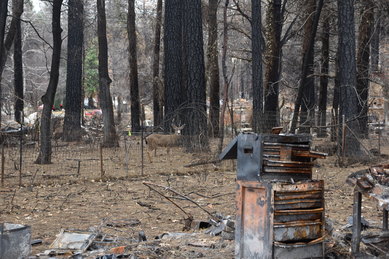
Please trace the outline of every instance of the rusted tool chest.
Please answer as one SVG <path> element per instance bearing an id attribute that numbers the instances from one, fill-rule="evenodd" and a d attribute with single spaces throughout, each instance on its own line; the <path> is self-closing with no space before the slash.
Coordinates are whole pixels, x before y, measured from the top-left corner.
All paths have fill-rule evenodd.
<path id="1" fill-rule="evenodd" d="M 230 159 L 237 158 L 237 189 L 236 202 L 237 206 L 235 236 L 235 258 L 322 258 L 324 253 L 323 241 L 324 237 L 324 181 L 312 180 L 313 159 L 326 156 L 310 150 L 310 135 L 260 135 L 252 134 L 242 134 L 235 138 L 220 155 L 220 159 Z"/>

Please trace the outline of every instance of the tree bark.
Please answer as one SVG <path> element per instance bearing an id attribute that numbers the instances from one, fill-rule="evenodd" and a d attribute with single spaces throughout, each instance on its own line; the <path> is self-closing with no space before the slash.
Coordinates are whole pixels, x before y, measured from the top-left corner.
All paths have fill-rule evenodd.
<path id="1" fill-rule="evenodd" d="M 322 22 L 322 30 L 321 41 L 322 45 L 321 50 L 321 65 L 320 74 L 321 72 L 320 80 L 319 103 L 318 125 L 320 126 L 318 133 L 318 137 L 323 137 L 327 136 L 325 127 L 326 125 L 327 98 L 328 83 L 329 63 L 329 57 L 330 35 L 330 16 L 327 7 L 324 9 L 326 10 L 325 15 Z"/>
<path id="2" fill-rule="evenodd" d="M 257 0 L 251 0 L 252 6 L 252 78 L 253 100 L 252 123 L 253 130 L 258 133 L 262 132 L 263 126 L 262 122 L 263 112 L 263 88 L 262 65 L 262 48 L 263 50 L 262 41 L 261 2 Z"/>
<path id="3" fill-rule="evenodd" d="M 310 51 L 310 44 L 315 44 L 310 42 L 315 40 L 315 36 L 312 37 L 312 31 L 313 29 L 316 5 L 316 0 L 306 0 L 304 4 L 306 9 L 304 10 L 305 14 L 304 20 L 306 20 L 304 27 L 304 34 L 302 54 L 303 60 L 306 54 L 308 56 L 307 63 L 302 65 L 307 67 L 307 74 L 306 81 L 304 87 L 301 105 L 300 120 L 300 126 L 306 126 L 299 129 L 300 133 L 310 133 L 310 128 L 314 122 L 315 96 L 315 78 L 313 77 L 314 69 L 314 54 L 310 55 L 306 52 Z M 303 70 L 306 68 L 302 68 L 302 72 Z"/>
<path id="4" fill-rule="evenodd" d="M 102 110 L 104 129 L 104 135 L 103 146 L 108 147 L 115 147 L 119 146 L 118 139 L 116 132 L 114 120 L 113 106 L 112 99 L 110 91 L 110 83 L 112 82 L 109 76 L 108 69 L 108 47 L 106 29 L 105 1 L 106 0 L 97 0 L 97 12 L 98 24 L 97 29 L 98 35 L 99 55 L 98 53 L 99 67 L 98 66 L 99 74 L 99 97 L 100 105 Z"/>
<path id="5" fill-rule="evenodd" d="M 223 10 L 223 34 L 222 57 L 222 64 L 223 86 L 223 101 L 221 109 L 220 122 L 220 135 L 218 149 L 218 153 L 222 152 L 224 137 L 224 121 L 225 113 L 228 101 L 228 88 L 229 86 L 227 72 L 227 63 L 226 65 L 228 42 L 228 31 L 227 12 L 229 4 L 229 0 L 225 0 L 225 2 Z"/>
<path id="6" fill-rule="evenodd" d="M 374 29 L 372 34 L 371 45 L 371 68 L 372 72 L 378 72 L 379 70 L 379 53 L 380 39 L 381 19 L 381 10 L 379 10 L 377 6 L 375 6 L 374 15 Z"/>
<path id="7" fill-rule="evenodd" d="M 187 76 L 186 85 L 187 98 L 189 106 L 186 114 L 188 123 L 186 132 L 192 139 L 189 146 L 191 150 L 200 151 L 209 148 L 208 143 L 207 121 L 206 104 L 206 94 L 205 71 L 202 25 L 201 0 L 185 0 L 184 3 L 184 21 L 183 19 L 185 44 L 184 46 L 185 52 L 186 67 L 184 68 Z"/>
<path id="8" fill-rule="evenodd" d="M 84 11 L 83 0 L 68 0 L 68 42 L 67 65 L 66 90 L 65 110 L 65 114 L 63 130 L 63 137 L 64 141 L 76 141 L 81 139 L 81 111 L 83 102 L 81 98 L 82 96 L 82 75 L 83 41 L 84 37 L 83 28 L 83 16 Z"/>
<path id="9" fill-rule="evenodd" d="M 372 35 L 372 30 L 374 27 L 374 2 L 371 0 L 366 0 L 361 2 L 361 19 L 359 27 L 358 41 L 357 56 L 357 90 L 359 99 L 358 106 L 358 111 L 359 131 L 360 137 L 364 138 L 368 138 L 368 106 L 369 84 L 369 76 L 370 54 L 370 43 Z"/>
<path id="10" fill-rule="evenodd" d="M 344 150 L 345 155 L 349 157 L 360 155 L 360 145 L 357 139 L 351 132 L 357 133 L 359 127 L 357 118 L 358 114 L 358 109 L 357 105 L 358 100 L 356 92 L 356 74 L 355 43 L 354 0 L 338 0 L 338 25 L 339 29 L 338 52 L 339 85 L 340 97 L 339 104 L 340 102 L 340 115 L 344 115 L 346 120 L 346 124 L 348 128 L 346 131 L 346 136 L 342 136 L 346 140 L 346 144 Z"/>
<path id="11" fill-rule="evenodd" d="M 53 49 L 50 73 L 50 77 L 49 84 L 47 88 L 46 93 L 41 98 L 43 105 L 40 127 L 40 149 L 38 157 L 36 161 L 37 164 L 51 164 L 51 152 L 52 154 L 51 138 L 52 134 L 50 125 L 51 125 L 52 106 L 53 106 L 59 78 L 59 72 L 61 52 L 61 47 L 62 41 L 61 36 L 62 30 L 60 22 L 61 12 L 62 0 L 53 0 L 52 28 L 53 42 Z"/>
<path id="12" fill-rule="evenodd" d="M 128 21 L 127 25 L 129 44 L 129 54 L 130 76 L 130 85 L 131 107 L 131 128 L 133 132 L 140 132 L 140 110 L 139 91 L 138 76 L 137 53 L 137 46 L 135 20 L 135 0 L 128 0 Z"/>
<path id="13" fill-rule="evenodd" d="M 210 95 L 209 122 L 210 122 L 212 135 L 215 137 L 219 137 L 219 126 L 220 104 L 220 84 L 219 75 L 218 52 L 218 31 L 217 20 L 218 0 L 209 0 L 208 25 L 208 46 L 207 50 L 209 79 Z"/>
<path id="14" fill-rule="evenodd" d="M 164 72 L 165 102 L 164 125 L 165 132 L 170 132 L 171 124 L 173 120 L 178 121 L 182 121 L 183 117 L 179 108 L 183 103 L 184 100 L 183 96 L 185 95 L 183 81 L 182 73 L 183 75 L 182 42 L 182 0 L 165 0 L 164 35 Z"/>
<path id="15" fill-rule="evenodd" d="M 307 50 L 303 56 L 303 60 L 301 78 L 299 86 L 298 93 L 295 103 L 291 127 L 290 131 L 293 132 L 295 131 L 297 125 L 297 121 L 299 116 L 300 108 L 302 104 L 304 93 L 305 92 L 312 89 L 305 90 L 310 86 L 306 86 L 309 81 L 308 75 L 311 71 L 312 74 L 312 62 L 314 54 L 314 48 L 315 38 L 317 30 L 319 20 L 324 0 L 319 0 L 316 9 L 312 26 L 310 32 L 309 40 L 307 40 L 307 44 L 306 48 Z M 308 97 L 312 94 L 308 93 Z"/>
<path id="16" fill-rule="evenodd" d="M 158 0 L 157 5 L 157 15 L 156 20 L 154 40 L 153 59 L 153 108 L 154 126 L 161 126 L 163 122 L 163 90 L 162 86 L 160 82 L 159 70 L 160 64 L 160 46 L 161 38 L 162 16 L 162 0 Z"/>
<path id="17" fill-rule="evenodd" d="M 14 42 L 14 92 L 15 98 L 14 113 L 15 121 L 22 123 L 23 119 L 24 99 L 23 69 L 22 46 L 22 39 L 21 22 L 19 19 L 16 24 L 16 32 Z"/>
<path id="18" fill-rule="evenodd" d="M 7 14 L 8 10 L 8 0 L 2 0 L 4 1 L 0 1 L 0 66 L 2 61 L 2 60 L 6 58 L 2 56 L 5 55 L 7 55 L 2 51 L 4 47 L 5 30 Z M 1 85 L 2 73 L 2 68 L 0 68 L 1 69 L 0 72 L 0 126 L 2 121 L 1 119 L 2 117 L 2 109 L 3 101 L 1 97 L 2 97 L 2 89 Z"/>
<path id="19" fill-rule="evenodd" d="M 266 17 L 267 26 L 265 31 L 267 40 L 267 47 L 265 55 L 266 68 L 265 77 L 265 87 L 264 119 L 263 123 L 264 127 L 264 132 L 270 132 L 271 128 L 279 125 L 278 118 L 279 82 L 280 76 L 281 54 L 281 35 L 283 23 L 281 8 L 281 0 L 272 0 L 269 4 Z"/>

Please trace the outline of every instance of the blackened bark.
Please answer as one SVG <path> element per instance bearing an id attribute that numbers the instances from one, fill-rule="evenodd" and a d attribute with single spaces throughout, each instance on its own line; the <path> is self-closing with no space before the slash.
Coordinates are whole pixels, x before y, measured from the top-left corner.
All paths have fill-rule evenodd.
<path id="1" fill-rule="evenodd" d="M 104 127 L 104 135 L 103 146 L 108 147 L 118 147 L 118 138 L 116 132 L 114 120 L 113 105 L 110 90 L 110 83 L 112 82 L 109 76 L 108 69 L 108 47 L 106 29 L 105 1 L 106 0 L 97 0 L 97 12 L 98 24 L 97 28 L 98 38 L 99 52 L 98 56 L 99 64 L 98 71 L 99 69 L 99 98 L 100 104 L 102 111 Z"/>
<path id="2" fill-rule="evenodd" d="M 159 70 L 160 64 L 160 46 L 161 38 L 162 16 L 162 0 L 158 0 L 157 5 L 157 15 L 156 20 L 154 40 L 153 61 L 153 108 L 154 126 L 161 126 L 163 121 L 163 90 L 162 86 L 160 82 Z"/>
<path id="3" fill-rule="evenodd" d="M 266 21 L 267 25 L 266 29 L 267 47 L 265 55 L 266 66 L 265 79 L 265 90 L 264 97 L 265 101 L 264 108 L 264 119 L 263 123 L 264 127 L 264 132 L 270 132 L 271 128 L 278 126 L 278 118 L 277 114 L 278 112 L 279 90 L 280 69 L 281 61 L 281 35 L 283 23 L 281 8 L 281 0 L 272 0 L 269 4 L 266 17 Z"/>
<path id="4" fill-rule="evenodd" d="M 84 36 L 83 29 L 83 15 L 84 9 L 83 4 L 83 0 L 68 0 L 68 42 L 67 65 L 66 90 L 65 115 L 63 130 L 63 137 L 64 141 L 76 141 L 81 139 L 81 129 L 82 89 L 82 69 L 83 47 L 83 40 Z"/>
<path id="5" fill-rule="evenodd" d="M 340 114 L 345 116 L 347 126 L 353 131 L 357 132 L 359 127 L 357 119 L 358 111 L 357 103 L 358 101 L 356 90 L 356 74 L 355 43 L 354 0 L 338 0 L 338 25 L 339 29 L 338 50 L 339 87 L 340 95 Z M 344 148 L 344 152 L 346 156 L 358 156 L 360 152 L 360 144 L 354 135 L 348 130 L 346 130 L 346 136 L 343 136 L 346 141 L 346 144 Z"/>
<path id="6" fill-rule="evenodd" d="M 183 70 L 182 53 L 182 15 L 181 0 L 166 0 L 165 3 L 164 32 L 164 72 L 165 102 L 164 125 L 165 132 L 169 132 L 171 127 L 172 120 L 181 121 L 181 115 L 179 109 L 183 102 L 184 89 L 182 77 Z"/>
<path id="7" fill-rule="evenodd" d="M 130 76 L 130 85 L 131 107 L 131 128 L 133 132 L 140 132 L 140 110 L 139 91 L 137 59 L 137 46 L 135 22 L 135 0 L 128 0 L 128 18 L 127 25 L 129 44 L 129 54 Z"/>
<path id="8" fill-rule="evenodd" d="M 297 98 L 296 98 L 291 127 L 291 132 L 294 132 L 296 128 L 300 110 L 302 104 L 304 93 L 306 89 L 307 82 L 309 82 L 308 76 L 311 71 L 312 74 L 312 62 L 314 54 L 314 48 L 315 38 L 319 21 L 320 15 L 323 5 L 324 0 L 319 0 L 315 13 L 312 26 L 310 32 L 309 40 L 307 40 L 308 44 L 306 48 L 308 50 L 304 53 L 303 60 L 301 78 L 299 86 Z M 310 89 L 306 90 L 310 92 Z"/>
<path id="9" fill-rule="evenodd" d="M 7 15 L 8 9 L 8 0 L 2 0 L 4 1 L 0 1 L 0 66 L 3 59 L 5 59 L 6 58 L 2 56 L 5 55 L 7 55 L 2 51 L 4 47 L 5 29 Z M 1 126 L 2 118 L 2 106 L 3 104 L 1 96 L 2 96 L 2 89 L 1 85 L 2 73 L 2 68 L 0 68 L 1 69 L 0 72 L 0 124 Z"/>
<path id="10" fill-rule="evenodd" d="M 252 67 L 252 78 L 253 100 L 252 123 L 252 127 L 255 132 L 259 133 L 262 131 L 263 125 L 261 125 L 263 113 L 263 88 L 262 65 L 262 48 L 263 50 L 262 41 L 261 2 L 257 0 L 251 0 L 252 8 Z"/>
<path id="11" fill-rule="evenodd" d="M 208 49 L 207 49 L 209 81 L 210 91 L 210 101 L 209 116 L 209 120 L 211 127 L 210 133 L 213 132 L 214 137 L 219 137 L 219 126 L 220 104 L 220 83 L 219 76 L 218 53 L 218 31 L 217 20 L 218 0 L 209 0 L 208 23 Z"/>
<path id="12" fill-rule="evenodd" d="M 359 99 L 358 106 L 358 111 L 359 131 L 360 137 L 367 138 L 368 136 L 368 103 L 369 87 L 370 43 L 372 35 L 372 30 L 374 27 L 374 8 L 373 10 L 374 2 L 371 0 L 366 0 L 361 2 L 361 19 L 359 27 L 358 41 L 357 56 L 357 90 Z"/>
<path id="13" fill-rule="evenodd" d="M 318 121 L 318 125 L 322 127 L 318 129 L 318 137 L 326 137 L 326 122 L 327 100 L 328 84 L 329 62 L 329 55 L 330 33 L 330 18 L 328 10 L 323 18 L 321 41 L 322 45 L 321 50 L 321 65 L 320 74 L 321 72 L 320 81 L 319 102 L 318 104 L 319 108 Z"/>
<path id="14" fill-rule="evenodd" d="M 23 12 L 23 8 L 24 0 L 13 0 L 12 3 L 12 18 L 8 31 L 7 35 L 4 41 L 3 46 L 0 51 L 2 52 L 0 56 L 1 57 L 0 64 L 0 77 L 2 75 L 6 61 L 8 54 L 9 51 L 14 41 L 15 33 L 16 35 L 17 24 Z"/>
<path id="15" fill-rule="evenodd" d="M 379 69 L 379 65 L 378 67 L 379 61 L 379 49 L 380 43 L 379 45 L 380 37 L 381 17 L 381 10 L 379 10 L 376 5 L 374 12 L 374 29 L 372 34 L 371 45 L 371 68 L 372 72 L 377 72 Z"/>
<path id="16" fill-rule="evenodd" d="M 304 4 L 305 8 L 305 15 L 304 20 L 306 20 L 304 27 L 304 33 L 302 55 L 303 59 L 308 54 L 307 62 L 302 66 L 307 66 L 307 77 L 305 83 L 302 97 L 300 117 L 300 126 L 304 126 L 299 129 L 299 132 L 304 133 L 309 133 L 314 120 L 315 94 L 315 81 L 313 76 L 314 70 L 314 55 L 308 55 L 309 47 L 311 43 L 310 41 L 314 41 L 314 38 L 312 38 L 312 32 L 314 21 L 314 14 L 316 7 L 316 0 L 306 0 Z M 302 72 L 304 69 L 302 67 Z"/>
<path id="17" fill-rule="evenodd" d="M 24 105 L 24 95 L 23 72 L 23 68 L 22 49 L 21 26 L 21 22 L 22 21 L 18 20 L 16 26 L 16 32 L 14 42 L 14 88 L 15 100 L 14 113 L 15 121 L 22 123 L 23 119 L 22 120 Z"/>
<path id="18" fill-rule="evenodd" d="M 200 150 L 208 148 L 207 116 L 206 113 L 206 92 L 205 75 L 204 52 L 203 44 L 202 23 L 201 0 L 185 0 L 183 5 L 184 9 L 184 20 L 183 18 L 185 45 L 185 51 L 186 67 L 185 67 L 187 78 L 186 82 L 187 84 L 187 99 L 189 103 L 189 107 L 186 111 L 188 125 L 187 126 L 187 132 L 192 138 L 190 145 L 191 150 Z"/>
<path id="19" fill-rule="evenodd" d="M 41 98 L 43 105 L 40 127 L 40 148 L 38 157 L 36 161 L 37 164 L 51 164 L 51 152 L 52 154 L 51 138 L 52 134 L 50 124 L 51 126 L 52 105 L 53 106 L 59 78 L 59 73 L 61 50 L 62 39 L 61 38 L 62 29 L 60 24 L 61 12 L 62 0 L 53 0 L 52 28 L 53 42 L 53 51 L 51 64 L 49 85 L 48 86 L 45 94 Z"/>

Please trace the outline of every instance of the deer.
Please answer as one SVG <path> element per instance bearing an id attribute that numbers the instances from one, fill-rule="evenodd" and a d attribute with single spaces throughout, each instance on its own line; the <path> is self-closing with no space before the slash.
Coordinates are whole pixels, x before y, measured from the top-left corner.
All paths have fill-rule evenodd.
<path id="1" fill-rule="evenodd" d="M 148 157 L 151 164 L 152 162 L 150 152 L 154 150 L 154 156 L 157 156 L 157 148 L 160 147 L 166 147 L 167 149 L 167 154 L 171 153 L 170 152 L 170 147 L 179 146 L 181 143 L 181 131 L 185 126 L 185 124 L 181 126 L 177 126 L 173 124 L 171 125 L 174 130 L 174 134 L 166 135 L 153 133 L 145 138 L 146 143 L 148 146 Z"/>

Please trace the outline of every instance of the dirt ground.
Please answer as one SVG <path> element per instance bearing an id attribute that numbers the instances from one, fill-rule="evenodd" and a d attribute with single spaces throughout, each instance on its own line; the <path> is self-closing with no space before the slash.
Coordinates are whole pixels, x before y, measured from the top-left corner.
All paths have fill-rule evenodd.
<path id="1" fill-rule="evenodd" d="M 190 213 L 196 221 L 208 221 L 210 217 L 208 213 L 217 213 L 234 218 L 235 210 L 235 162 L 227 161 L 217 164 L 209 164 L 190 167 L 184 166 L 195 162 L 214 159 L 216 152 L 198 154 L 186 153 L 180 148 L 173 148 L 169 156 L 161 149 L 158 155 L 150 164 L 145 156 L 143 175 L 138 151 L 126 156 L 123 141 L 120 148 L 104 150 L 104 158 L 117 166 L 105 168 L 106 179 L 100 180 L 99 148 L 83 144 L 66 145 L 62 148 L 74 154 L 82 154 L 83 160 L 96 159 L 96 163 L 83 164 L 78 169 L 73 159 L 54 156 L 52 165 L 35 165 L 31 163 L 23 167 L 23 186 L 18 188 L 18 171 L 10 165 L 6 168 L 5 186 L 0 189 L 0 221 L 30 225 L 32 229 L 32 239 L 41 239 L 43 243 L 33 246 L 33 255 L 47 250 L 61 229 L 96 230 L 116 238 L 116 246 L 126 245 L 130 252 L 142 258 L 234 258 L 234 241 L 204 234 L 203 230 L 194 229 L 183 232 L 184 220 Z M 330 219 L 336 232 L 342 233 L 351 231 L 343 228 L 352 212 L 353 198 L 353 189 L 344 182 L 349 174 L 375 164 L 388 162 L 389 144 L 384 141 L 380 151 L 386 155 L 353 164 L 345 168 L 337 167 L 337 156 L 330 156 L 322 160 L 317 160 L 313 175 L 313 179 L 324 179 L 325 186 L 326 217 Z M 379 226 L 382 212 L 374 201 L 363 201 L 363 215 L 373 226 Z M 338 251 L 342 258 L 347 258 L 348 248 L 337 246 L 336 242 L 329 241 L 327 247 Z M 157 240 L 154 238 L 164 233 L 186 233 L 185 237 Z M 193 203 L 158 186 L 169 187 L 178 193 L 190 198 Z M 141 230 L 148 240 L 142 243 L 137 243 Z M 326 142 L 316 142 L 312 145 L 320 146 Z M 157 191 L 151 190 L 145 183 Z M 134 141 L 133 146 L 140 145 Z M 213 151 L 216 144 L 212 143 Z M 67 168 L 65 163 L 71 163 Z M 170 201 L 161 195 L 168 197 Z"/>

